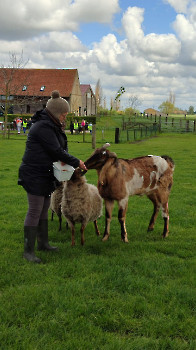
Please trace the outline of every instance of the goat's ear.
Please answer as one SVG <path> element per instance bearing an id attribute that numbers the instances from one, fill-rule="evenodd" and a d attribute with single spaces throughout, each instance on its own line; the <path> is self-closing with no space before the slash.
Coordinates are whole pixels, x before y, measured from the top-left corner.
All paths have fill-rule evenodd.
<path id="1" fill-rule="evenodd" d="M 114 152 L 108 152 L 109 159 L 110 158 L 117 158 L 117 154 Z"/>

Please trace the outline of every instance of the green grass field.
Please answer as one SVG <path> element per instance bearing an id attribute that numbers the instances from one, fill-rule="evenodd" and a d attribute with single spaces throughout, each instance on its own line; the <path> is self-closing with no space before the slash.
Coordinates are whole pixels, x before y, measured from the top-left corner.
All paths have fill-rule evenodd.
<path id="1" fill-rule="evenodd" d="M 111 227 L 111 236 L 108 242 L 101 242 L 101 238 L 95 235 L 93 223 L 88 224 L 85 231 L 85 246 L 80 246 L 80 226 L 76 226 L 76 246 L 71 248 L 71 232 L 65 228 L 65 219 L 63 223 L 63 233 L 58 232 L 58 219 L 49 222 L 50 242 L 61 249 L 57 252 L 37 252 L 43 263 L 39 265 L 30 263 L 23 258 L 23 224 L 27 209 L 26 193 L 17 183 L 18 170 L 25 147 L 25 137 L 16 135 L 7 140 L 0 138 L 0 152 L 1 164 L 0 171 L 1 187 L 0 196 L 1 200 L 0 279 L 0 349 L 7 350 L 116 350 L 196 350 L 196 239 L 195 220 L 196 184 L 195 178 L 196 168 L 196 134 L 164 134 L 138 143 L 112 144 L 110 148 L 120 157 L 129 158 L 150 154 L 158 155 L 167 154 L 175 160 L 174 183 L 169 202 L 170 214 L 170 233 L 168 238 L 162 240 L 163 220 L 160 213 L 153 232 L 147 233 L 147 228 L 152 212 L 152 203 L 145 197 L 130 197 L 126 222 L 129 244 L 123 244 L 120 239 L 120 227 L 117 217 L 117 205 L 115 205 Z M 91 143 L 73 139 L 72 135 L 68 135 L 70 152 L 84 161 L 92 152 Z M 86 175 L 88 182 L 96 184 L 97 176 L 95 171 L 91 170 Z M 97 221 L 102 237 L 104 229 L 104 215 Z"/>

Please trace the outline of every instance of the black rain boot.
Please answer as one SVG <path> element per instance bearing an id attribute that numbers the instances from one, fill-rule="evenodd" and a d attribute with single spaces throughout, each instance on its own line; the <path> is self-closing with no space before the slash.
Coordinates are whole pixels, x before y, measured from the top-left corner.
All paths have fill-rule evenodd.
<path id="1" fill-rule="evenodd" d="M 48 219 L 44 219 L 39 221 L 38 227 L 37 242 L 38 242 L 37 246 L 37 250 L 40 251 L 54 251 L 58 250 L 58 247 L 54 247 L 49 245 L 48 240 Z"/>
<path id="2" fill-rule="evenodd" d="M 36 237 L 37 235 L 37 227 L 29 226 L 24 226 L 24 252 L 23 257 L 29 261 L 32 262 L 37 263 L 41 263 L 41 259 L 35 256 L 34 250 Z"/>

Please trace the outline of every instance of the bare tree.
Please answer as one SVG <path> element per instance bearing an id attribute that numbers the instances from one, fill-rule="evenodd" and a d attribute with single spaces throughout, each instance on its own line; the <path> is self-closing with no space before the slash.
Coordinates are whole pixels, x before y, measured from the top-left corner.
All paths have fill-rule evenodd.
<path id="1" fill-rule="evenodd" d="M 139 95 L 135 94 L 132 94 L 129 98 L 127 103 L 127 107 L 130 108 L 134 109 L 133 110 L 138 108 L 140 104 L 141 105 L 143 101 L 143 99 L 140 99 Z"/>
<path id="2" fill-rule="evenodd" d="M 175 106 L 175 98 L 176 100 L 175 94 L 170 91 L 169 96 L 169 100 L 168 101 Z"/>
<path id="3" fill-rule="evenodd" d="M 15 53 L 10 53 L 10 64 L 6 67 L 2 64 L 0 69 L 1 89 L 2 94 L 1 101 L 4 105 L 4 109 L 0 107 L 2 111 L 3 109 L 5 121 L 4 126 L 4 137 L 6 137 L 7 130 L 8 116 L 8 112 L 10 108 L 13 104 L 13 100 L 18 91 L 21 86 L 21 81 L 19 80 L 14 79 L 14 78 L 17 73 L 18 69 L 23 68 L 28 63 L 28 59 L 25 63 L 23 57 L 23 51 L 18 59 Z M 18 102 L 14 100 L 15 104 Z M 25 84 L 24 81 L 23 84 Z"/>
<path id="4" fill-rule="evenodd" d="M 95 94 L 96 102 L 97 107 L 101 106 L 103 97 L 103 93 L 100 81 L 100 79 L 98 79 L 95 90 Z"/>
<path id="5" fill-rule="evenodd" d="M 103 108 L 106 109 L 107 107 L 106 100 L 106 96 L 104 96 L 103 101 Z"/>
<path id="6" fill-rule="evenodd" d="M 112 97 L 111 96 L 110 105 L 110 110 L 113 110 L 114 106 L 114 102 Z"/>

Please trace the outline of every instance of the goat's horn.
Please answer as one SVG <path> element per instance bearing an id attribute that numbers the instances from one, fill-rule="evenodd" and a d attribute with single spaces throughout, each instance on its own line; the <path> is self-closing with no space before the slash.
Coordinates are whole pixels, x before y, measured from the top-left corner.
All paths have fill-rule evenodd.
<path id="1" fill-rule="evenodd" d="M 102 148 L 106 149 L 107 148 L 111 145 L 108 143 L 105 144 L 105 146 L 104 144 Z"/>

